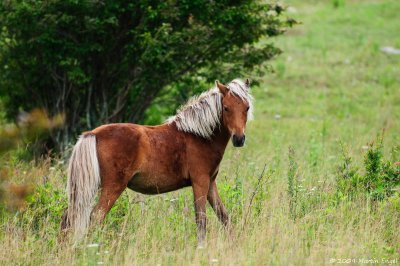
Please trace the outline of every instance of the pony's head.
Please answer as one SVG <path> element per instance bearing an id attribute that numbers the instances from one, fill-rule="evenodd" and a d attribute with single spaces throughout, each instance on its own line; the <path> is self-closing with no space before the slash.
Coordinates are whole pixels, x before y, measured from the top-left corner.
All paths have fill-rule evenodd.
<path id="1" fill-rule="evenodd" d="M 222 95 L 222 124 L 227 128 L 230 133 L 232 137 L 232 142 L 235 147 L 243 147 L 245 140 L 245 130 L 247 121 L 251 119 L 252 105 L 252 99 L 249 93 L 250 83 L 248 79 L 244 82 L 238 79 L 235 79 L 227 85 L 223 84 L 216 80 L 216 85 Z"/>
<path id="2" fill-rule="evenodd" d="M 198 96 L 193 97 L 183 106 L 179 109 L 176 115 L 169 118 L 166 122 L 169 124 L 174 123 L 178 130 L 191 133 L 207 139 L 210 139 L 216 131 L 222 125 L 228 130 L 232 137 L 233 145 L 239 147 L 244 145 L 245 137 L 245 132 L 246 122 L 252 118 L 252 97 L 250 93 L 249 80 L 243 81 L 239 79 L 235 79 L 226 85 L 216 81 L 216 86 Z"/>

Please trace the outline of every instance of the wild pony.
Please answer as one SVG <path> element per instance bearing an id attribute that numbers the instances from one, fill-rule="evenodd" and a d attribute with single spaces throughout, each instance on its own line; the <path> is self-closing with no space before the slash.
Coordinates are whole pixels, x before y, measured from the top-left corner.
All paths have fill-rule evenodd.
<path id="1" fill-rule="evenodd" d="M 217 82 L 215 87 L 189 100 L 187 104 L 180 108 L 175 116 L 170 117 L 164 124 L 156 126 L 147 126 L 125 123 L 107 124 L 82 134 L 73 149 L 69 164 L 67 189 L 69 201 L 69 206 L 63 216 L 61 228 L 66 229 L 70 228 L 78 238 L 84 234 L 92 219 L 102 221 L 120 195 L 127 187 L 135 191 L 146 194 L 155 194 L 164 193 L 192 185 L 199 244 L 204 243 L 206 228 L 206 202 L 209 202 L 219 219 L 226 227 L 229 223 L 228 214 L 218 194 L 216 179 L 221 161 L 230 137 L 235 147 L 244 146 L 246 121 L 252 117 L 252 97 L 250 93 L 249 80 L 243 81 L 235 79 L 227 85 Z M 100 193 L 99 201 L 92 211 L 94 200 L 99 189 Z"/>

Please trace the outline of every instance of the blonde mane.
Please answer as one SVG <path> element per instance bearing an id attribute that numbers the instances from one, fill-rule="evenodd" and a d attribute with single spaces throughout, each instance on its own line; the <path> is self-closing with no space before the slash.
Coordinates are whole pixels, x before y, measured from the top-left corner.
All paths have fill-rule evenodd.
<path id="1" fill-rule="evenodd" d="M 212 136 L 214 129 L 221 124 L 222 106 L 222 94 L 217 87 L 215 87 L 197 96 L 192 97 L 189 101 L 178 110 L 176 115 L 167 119 L 166 123 L 170 124 L 174 122 L 179 130 L 197 135 L 208 139 Z M 252 120 L 253 104 L 253 98 L 250 93 L 250 89 L 241 79 L 235 79 L 228 84 L 229 92 L 247 102 L 250 107 L 248 113 L 248 120 Z"/>

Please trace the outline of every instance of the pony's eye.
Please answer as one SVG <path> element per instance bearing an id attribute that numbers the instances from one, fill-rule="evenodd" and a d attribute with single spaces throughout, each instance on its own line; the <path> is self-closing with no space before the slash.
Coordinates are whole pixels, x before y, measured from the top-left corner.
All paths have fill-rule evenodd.
<path id="1" fill-rule="evenodd" d="M 224 107 L 224 111 L 227 112 L 229 111 L 227 107 L 225 105 Z"/>
<path id="2" fill-rule="evenodd" d="M 247 107 L 246 109 L 246 113 L 248 111 L 250 107 Z"/>

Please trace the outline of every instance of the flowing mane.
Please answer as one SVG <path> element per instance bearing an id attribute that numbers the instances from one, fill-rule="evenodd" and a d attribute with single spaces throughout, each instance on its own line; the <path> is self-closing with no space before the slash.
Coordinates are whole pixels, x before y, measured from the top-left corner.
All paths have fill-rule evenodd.
<path id="1" fill-rule="evenodd" d="M 194 134 L 208 139 L 212 136 L 214 129 L 221 124 L 222 106 L 222 95 L 217 87 L 215 87 L 197 96 L 192 97 L 186 104 L 179 108 L 175 116 L 168 118 L 166 122 L 169 124 L 175 122 L 178 130 Z M 253 98 L 250 93 L 250 89 L 241 79 L 235 79 L 228 84 L 229 92 L 247 102 L 250 107 L 248 114 L 248 120 L 252 120 L 253 103 Z"/>

